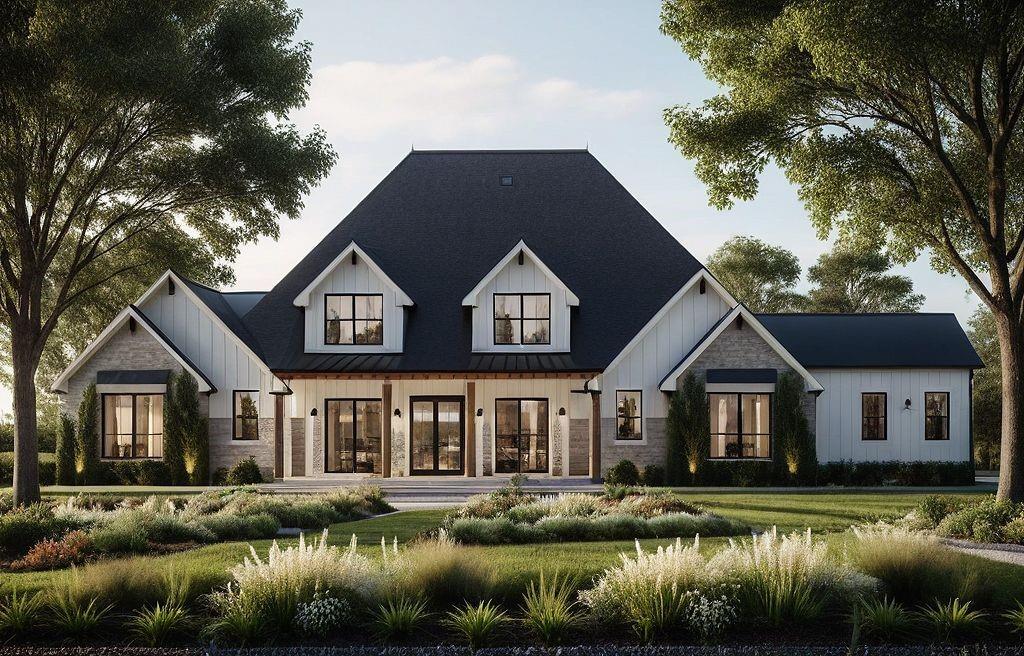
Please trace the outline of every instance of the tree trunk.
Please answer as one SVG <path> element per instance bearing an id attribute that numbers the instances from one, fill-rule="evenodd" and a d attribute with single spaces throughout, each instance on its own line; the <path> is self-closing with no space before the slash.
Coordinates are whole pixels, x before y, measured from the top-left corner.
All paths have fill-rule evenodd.
<path id="1" fill-rule="evenodd" d="M 14 505 L 26 505 L 38 502 L 40 498 L 38 461 L 37 404 L 35 377 L 38 366 L 38 357 L 34 355 L 34 349 L 30 339 L 18 335 L 18 328 L 12 329 L 13 404 L 15 427 L 15 458 L 13 478 Z"/>
<path id="2" fill-rule="evenodd" d="M 1014 310 L 1008 314 L 996 313 L 997 327 L 1000 345 L 1002 376 L 1002 405 L 1000 471 L 997 498 L 1003 500 L 1024 501 L 1024 331 Z"/>

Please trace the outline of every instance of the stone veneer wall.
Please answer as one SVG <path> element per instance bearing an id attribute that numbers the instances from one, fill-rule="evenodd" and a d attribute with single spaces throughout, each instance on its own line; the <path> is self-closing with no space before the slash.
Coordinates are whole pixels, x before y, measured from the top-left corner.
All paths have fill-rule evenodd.
<path id="1" fill-rule="evenodd" d="M 751 369 L 768 368 L 776 369 L 781 373 L 793 370 L 782 358 L 753 328 L 746 326 L 739 329 L 733 324 L 724 331 L 700 356 L 683 375 L 693 372 L 701 379 L 705 378 L 708 369 L 745 368 Z M 633 443 L 615 440 L 616 418 L 602 418 L 602 473 L 622 459 L 631 459 L 640 469 L 649 464 L 666 465 L 667 443 L 664 418 L 644 418 L 644 440 Z M 815 432 L 816 416 L 816 398 L 810 394 L 805 394 L 803 402 L 804 411 L 807 416 L 812 438 Z"/>
<path id="2" fill-rule="evenodd" d="M 589 475 L 590 435 L 590 420 L 573 418 L 569 423 L 569 433 L 568 472 L 570 476 L 584 476 Z"/>
<path id="3" fill-rule="evenodd" d="M 210 418 L 209 423 L 210 457 L 210 469 L 211 473 L 220 468 L 229 468 L 238 462 L 250 456 L 254 457 L 266 480 L 273 480 L 275 452 L 274 447 L 274 417 L 260 417 L 258 421 L 258 440 L 232 440 L 232 420 L 228 418 Z"/>
<path id="4" fill-rule="evenodd" d="M 291 430 L 291 476 L 305 476 L 305 420 L 301 418 L 293 418 L 290 420 Z"/>
<path id="5" fill-rule="evenodd" d="M 404 431 L 401 426 L 400 422 L 393 422 L 391 433 L 391 473 L 392 477 L 407 476 L 408 472 L 406 468 L 407 456 L 407 450 Z"/>

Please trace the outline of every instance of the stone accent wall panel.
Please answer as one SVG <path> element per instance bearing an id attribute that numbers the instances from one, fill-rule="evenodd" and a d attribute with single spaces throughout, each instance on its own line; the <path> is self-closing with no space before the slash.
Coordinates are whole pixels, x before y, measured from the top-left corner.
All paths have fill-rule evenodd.
<path id="1" fill-rule="evenodd" d="M 291 430 L 291 449 L 292 453 L 291 468 L 291 476 L 305 476 L 305 420 L 300 418 L 294 418 L 290 420 Z"/>
<path id="2" fill-rule="evenodd" d="M 580 419 L 572 418 L 569 422 L 568 472 L 570 476 L 587 476 L 589 472 L 590 432 L 590 421 L 586 419 Z"/>

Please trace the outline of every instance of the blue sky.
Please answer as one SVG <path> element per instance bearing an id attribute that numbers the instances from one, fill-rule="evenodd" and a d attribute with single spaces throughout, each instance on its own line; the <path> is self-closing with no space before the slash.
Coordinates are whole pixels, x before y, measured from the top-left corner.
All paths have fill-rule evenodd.
<path id="1" fill-rule="evenodd" d="M 309 197 L 301 220 L 284 222 L 279 240 L 245 246 L 236 263 L 236 289 L 269 289 L 363 197 L 412 148 L 578 148 L 586 146 L 683 245 L 702 261 L 724 240 L 735 234 L 754 235 L 794 251 L 805 269 L 830 245 L 817 239 L 794 189 L 777 170 L 765 174 L 758 198 L 721 212 L 707 206 L 705 190 L 693 175 L 693 165 L 670 146 L 660 113 L 673 104 L 699 103 L 716 89 L 670 39 L 659 33 L 659 4 L 656 0 L 517 2 L 383 0 L 292 2 L 304 12 L 298 38 L 312 42 L 313 78 L 308 106 L 293 117 L 300 127 L 323 126 L 341 158 L 331 174 Z M 922 260 L 905 269 L 927 299 L 923 310 L 955 312 L 964 323 L 976 304 L 961 279 L 937 274 Z M 0 389 L 0 408 L 10 410 L 9 394 Z"/>

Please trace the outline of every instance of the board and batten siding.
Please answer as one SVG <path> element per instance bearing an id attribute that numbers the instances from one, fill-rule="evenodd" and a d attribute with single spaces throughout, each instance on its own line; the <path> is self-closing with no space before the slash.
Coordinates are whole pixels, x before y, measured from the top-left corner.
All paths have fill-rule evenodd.
<path id="1" fill-rule="evenodd" d="M 523 253 L 523 264 L 518 264 L 518 258 L 513 258 L 483 287 L 476 300 L 478 305 L 473 308 L 473 351 L 480 352 L 570 352 L 570 312 L 565 291 L 558 283 L 550 279 L 528 254 Z M 550 344 L 544 345 L 531 344 L 523 345 L 495 345 L 494 340 L 494 298 L 495 293 L 550 293 Z"/>
<path id="2" fill-rule="evenodd" d="M 334 270 L 310 292 L 309 303 L 304 312 L 304 343 L 306 352 L 325 353 L 397 353 L 403 350 L 404 307 L 397 304 L 397 292 L 373 272 L 362 257 L 358 257 L 353 265 L 348 257 L 338 263 Z M 383 345 L 330 345 L 325 343 L 325 298 L 326 294 L 383 294 Z"/>
<path id="3" fill-rule="evenodd" d="M 224 331 L 180 288 L 174 295 L 168 295 L 166 288 L 146 301 L 140 309 L 213 383 L 218 391 L 210 396 L 209 409 L 211 418 L 228 418 L 232 416 L 233 390 L 260 390 L 260 417 L 273 417 L 273 397 L 269 394 L 271 381 L 263 375 L 259 363 L 248 355 L 235 339 Z"/>
<path id="4" fill-rule="evenodd" d="M 970 459 L 970 371 L 966 369 L 816 369 L 809 371 L 825 388 L 817 400 L 817 455 L 820 462 L 850 461 L 857 462 L 882 461 L 966 461 Z M 887 396 L 887 440 L 861 440 L 861 393 L 885 392 Z M 950 401 L 949 417 L 950 439 L 941 441 L 924 440 L 924 398 L 926 392 L 948 392 Z M 911 409 L 905 409 L 905 399 L 911 399 Z"/>
<path id="5" fill-rule="evenodd" d="M 696 284 L 677 300 L 643 338 L 629 350 L 621 360 L 602 374 L 601 385 L 601 416 L 613 419 L 616 415 L 616 390 L 642 390 L 642 415 L 644 419 L 666 417 L 668 408 L 668 396 L 659 390 L 661 379 L 679 362 L 722 316 L 730 311 L 728 303 L 708 285 L 703 295 Z"/>

